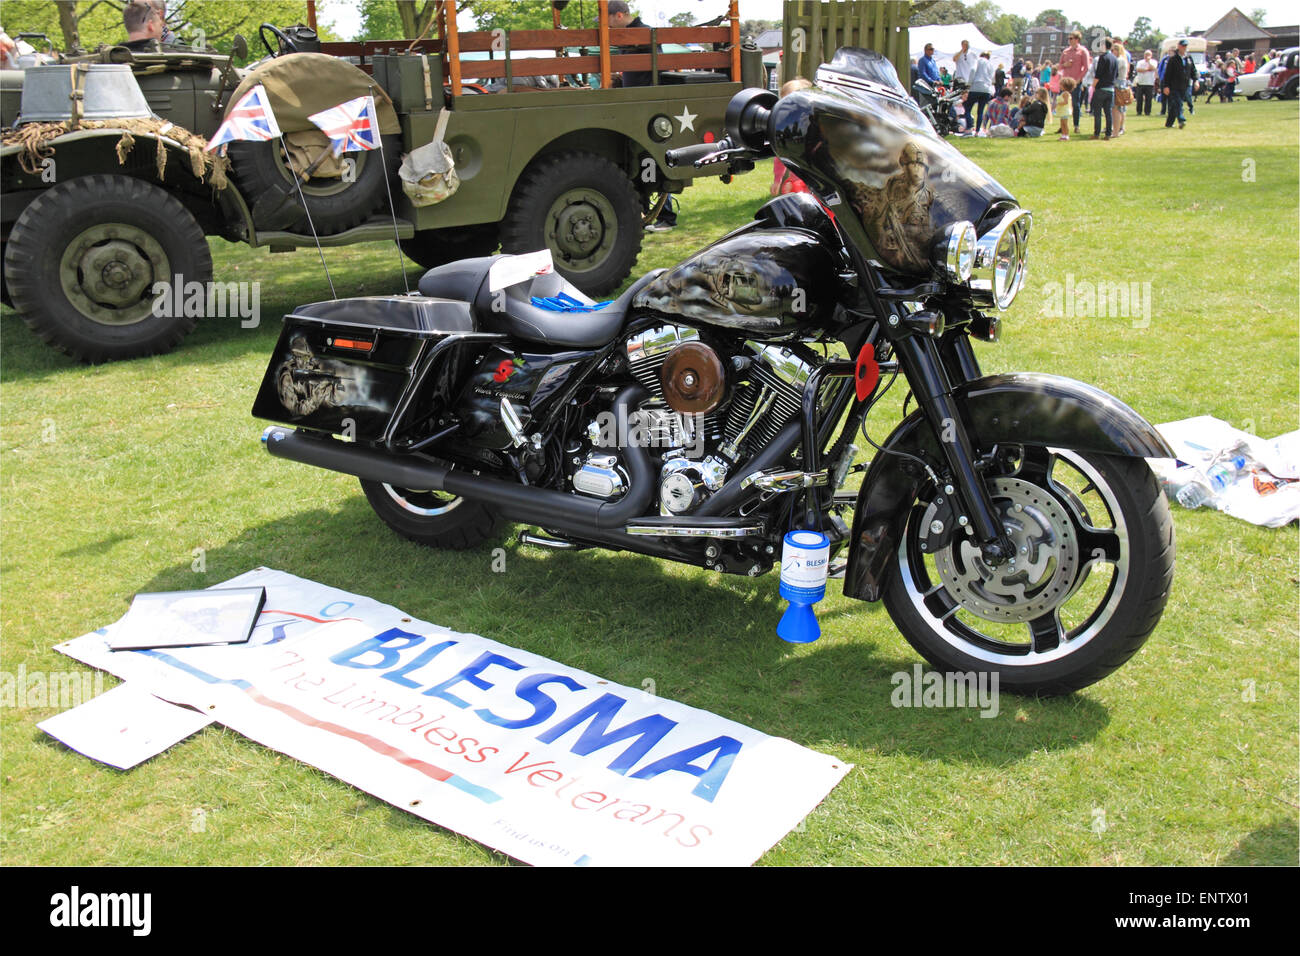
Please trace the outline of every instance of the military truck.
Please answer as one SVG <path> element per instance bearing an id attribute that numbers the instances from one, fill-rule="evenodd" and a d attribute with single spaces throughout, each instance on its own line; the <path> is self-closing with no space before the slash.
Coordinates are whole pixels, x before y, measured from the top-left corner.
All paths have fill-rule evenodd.
<path id="1" fill-rule="evenodd" d="M 214 288 L 208 236 L 276 251 L 398 239 L 406 255 L 425 268 L 463 257 L 550 248 L 557 270 L 593 297 L 615 290 L 636 263 L 645 223 L 697 174 L 728 176 L 727 166 L 668 168 L 666 150 L 722 137 L 725 104 L 743 86 L 738 4 L 731 0 L 723 26 L 614 30 L 601 3 L 597 30 L 457 31 L 455 2 L 439 4 L 437 37 L 415 41 L 319 42 L 311 28 L 260 26 L 265 56 L 244 70 L 211 51 L 172 48 L 141 52 L 115 47 L 65 61 L 72 115 L 43 122 L 25 117 L 37 73 L 0 74 L 0 243 L 5 299 L 47 343 L 82 361 L 97 362 L 169 351 L 207 313 L 173 288 Z M 334 155 L 307 115 L 366 92 L 375 96 L 385 150 Z M 403 154 L 434 141 L 441 118 L 460 188 L 437 204 L 417 205 L 404 194 L 394 170 Z M 202 148 L 243 93 L 259 82 L 266 89 L 284 137 L 277 141 L 231 143 L 225 159 Z M 126 64 L 147 105 L 144 115 L 95 114 L 91 107 L 94 74 Z M 749 86 L 761 83 L 761 53 L 743 60 Z M 650 85 L 620 87 L 615 78 L 622 72 L 648 74 Z M 697 45 L 684 52 L 664 52 L 669 43 Z"/>

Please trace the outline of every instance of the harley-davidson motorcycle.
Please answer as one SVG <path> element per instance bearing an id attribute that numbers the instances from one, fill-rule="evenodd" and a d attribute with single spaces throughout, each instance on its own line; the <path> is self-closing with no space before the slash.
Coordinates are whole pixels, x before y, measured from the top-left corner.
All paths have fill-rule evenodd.
<path id="1" fill-rule="evenodd" d="M 996 672 L 1007 691 L 1045 694 L 1070 692 L 1103 678 L 1137 651 L 1159 620 L 1171 585 L 1175 549 L 1169 510 L 1145 458 L 1174 455 L 1155 429 L 1125 404 L 1088 384 L 1046 374 L 982 374 L 971 341 L 997 341 L 1000 319 L 1024 284 L 1031 216 L 996 182 L 934 133 L 886 59 L 870 51 L 844 49 L 817 72 L 815 86 L 780 99 L 763 90 L 742 90 L 728 106 L 725 139 L 673 151 L 668 161 L 748 171 L 759 158 L 778 155 L 812 190 L 774 198 L 747 224 L 669 269 L 648 273 L 615 300 L 599 304 L 529 257 L 490 256 L 440 266 L 422 276 L 418 295 L 355 298 L 304 305 L 288 316 L 253 412 L 276 423 L 262 437 L 271 455 L 356 476 L 376 514 L 399 534 L 426 545 L 462 549 L 492 538 L 502 520 L 533 525 L 520 540 L 549 548 L 627 550 L 735 574 L 760 575 L 779 562 L 783 535 L 794 528 L 822 531 L 832 542 L 832 569 L 849 597 L 884 602 L 895 624 L 926 659 L 945 671 Z M 901 374 L 909 391 L 901 422 L 879 443 L 869 433 L 867 415 Z M 843 490 L 855 472 L 863 472 L 860 490 Z M 870 445 L 870 465 L 854 463 Z"/>

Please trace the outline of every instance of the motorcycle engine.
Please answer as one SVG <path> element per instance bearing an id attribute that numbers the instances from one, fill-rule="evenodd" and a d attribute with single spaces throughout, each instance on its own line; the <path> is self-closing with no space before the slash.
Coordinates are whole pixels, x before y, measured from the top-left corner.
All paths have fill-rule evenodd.
<path id="1" fill-rule="evenodd" d="M 639 421 L 628 430 L 628 443 L 642 441 L 661 457 L 659 504 L 662 515 L 690 514 L 725 483 L 730 471 L 772 441 L 784 425 L 798 415 L 812 367 L 787 348 L 748 341 L 735 355 L 721 355 L 703 340 L 696 329 L 665 324 L 627 339 L 625 349 L 632 375 L 650 392 L 650 398 L 639 407 Z"/>

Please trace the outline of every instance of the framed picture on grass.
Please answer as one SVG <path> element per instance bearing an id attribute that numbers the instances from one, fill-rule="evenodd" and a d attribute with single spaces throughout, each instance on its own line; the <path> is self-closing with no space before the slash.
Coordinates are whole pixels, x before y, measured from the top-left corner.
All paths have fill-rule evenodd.
<path id="1" fill-rule="evenodd" d="M 240 643 L 248 641 L 265 601 L 265 591 L 263 587 L 141 593 L 136 595 L 127 614 L 109 631 L 108 644 L 114 650 L 132 650 Z"/>

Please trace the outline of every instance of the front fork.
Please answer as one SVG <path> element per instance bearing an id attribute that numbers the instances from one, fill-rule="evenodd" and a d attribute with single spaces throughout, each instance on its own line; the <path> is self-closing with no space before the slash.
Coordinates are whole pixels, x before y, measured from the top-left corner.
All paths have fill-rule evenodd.
<path id="1" fill-rule="evenodd" d="M 922 412 L 937 438 L 951 481 L 951 487 L 941 487 L 953 501 L 958 524 L 967 525 L 988 564 L 998 565 L 1012 556 L 1013 546 L 1006 536 L 976 461 L 976 453 L 952 395 L 952 378 L 959 375 L 963 381 L 979 377 L 979 368 L 966 333 L 957 330 L 944 337 L 945 353 L 941 353 L 938 341 L 929 335 L 915 334 L 900 336 L 893 343 L 896 357 Z"/>

